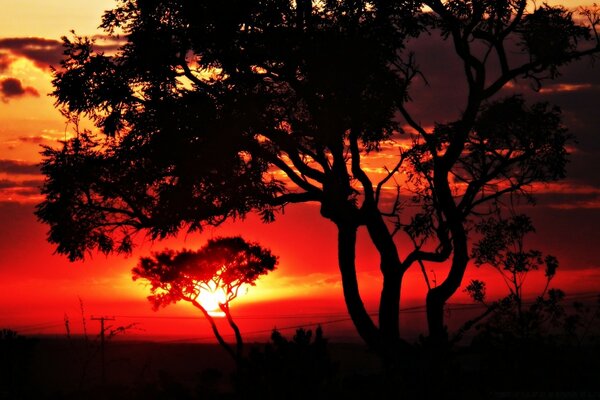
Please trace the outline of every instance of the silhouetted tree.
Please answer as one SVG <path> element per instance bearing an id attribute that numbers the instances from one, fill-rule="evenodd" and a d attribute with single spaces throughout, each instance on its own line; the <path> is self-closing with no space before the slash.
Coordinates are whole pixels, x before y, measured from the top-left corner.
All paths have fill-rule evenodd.
<path id="1" fill-rule="evenodd" d="M 559 266 L 558 260 L 552 255 L 544 256 L 539 250 L 529 249 L 525 246 L 525 235 L 535 231 L 530 218 L 525 215 L 515 215 L 508 219 L 498 218 L 488 218 L 477 224 L 476 230 L 483 236 L 474 246 L 472 255 L 477 266 L 487 265 L 494 268 L 500 275 L 509 292 L 508 296 L 487 304 L 486 283 L 476 279 L 472 280 L 465 290 L 475 301 L 488 307 L 490 318 L 493 322 L 486 325 L 506 334 L 510 334 L 523 339 L 529 339 L 541 336 L 549 320 L 555 321 L 565 313 L 559 303 L 565 295 L 561 290 L 548 288 Z M 541 266 L 545 266 L 544 273 L 546 280 L 544 287 L 530 304 L 525 304 L 526 300 L 524 286 L 527 276 L 533 271 L 537 271 Z"/>
<path id="2" fill-rule="evenodd" d="M 230 302 L 236 298 L 243 287 L 249 285 L 253 286 L 259 277 L 275 269 L 277 258 L 268 250 L 255 243 L 248 243 L 240 237 L 224 237 L 209 240 L 207 244 L 196 251 L 186 250 L 179 251 L 167 250 L 155 253 L 150 257 L 142 257 L 137 265 L 132 271 L 134 280 L 145 279 L 150 283 L 151 294 L 148 298 L 155 310 L 181 300 L 189 302 L 201 311 L 210 324 L 214 334 L 218 341 L 237 363 L 243 357 L 243 339 L 239 329 L 230 312 Z M 221 290 L 225 296 L 218 303 L 235 335 L 236 345 L 235 350 L 226 342 L 220 333 L 215 320 L 199 299 L 203 290 L 210 292 Z"/>
<path id="3" fill-rule="evenodd" d="M 597 35 L 598 21 L 594 19 L 589 26 L 579 25 L 567 9 L 544 4 L 537 6 L 527 1 L 516 0 L 500 2 L 490 1 L 436 1 L 426 2 L 433 11 L 434 26 L 440 30 L 443 38 L 451 42 L 462 64 L 467 91 L 463 110 L 456 120 L 435 124 L 432 129 L 427 129 L 413 118 L 402 103 L 399 108 L 405 119 L 418 134 L 417 144 L 409 157 L 417 173 L 411 178 L 420 189 L 418 193 L 423 209 L 405 229 L 411 237 L 417 253 L 433 236 L 435 252 L 420 259 L 440 261 L 450 258 L 451 266 L 446 278 L 427 292 L 427 314 L 431 343 L 442 344 L 448 340 L 444 322 L 444 304 L 460 287 L 469 259 L 469 231 L 479 215 L 497 212 L 506 206 L 500 201 L 507 196 L 522 195 L 531 199 L 533 183 L 553 181 L 564 177 L 567 153 L 565 147 L 570 137 L 561 122 L 560 110 L 545 103 L 527 105 L 522 97 L 516 94 L 499 100 L 497 95 L 508 82 L 521 78 L 531 82 L 538 89 L 543 81 L 557 77 L 559 67 L 587 55 L 600 52 L 600 42 Z"/>
<path id="4" fill-rule="evenodd" d="M 476 225 L 476 230 L 482 236 L 473 247 L 472 256 L 477 266 L 486 266 L 494 268 L 501 277 L 508 291 L 508 295 L 492 301 L 487 298 L 486 289 L 486 282 L 473 278 L 465 290 L 475 302 L 487 307 L 485 312 L 465 325 L 460 335 L 474 326 L 483 331 L 477 336 L 491 344 L 511 345 L 519 342 L 526 345 L 536 341 L 539 345 L 561 335 L 561 342 L 565 343 L 574 338 L 578 345 L 590 334 L 599 312 L 597 305 L 575 301 L 573 305 L 573 312 L 566 311 L 565 294 L 561 289 L 550 288 L 550 284 L 556 275 L 559 265 L 558 259 L 550 254 L 545 256 L 538 250 L 527 248 L 524 236 L 535 231 L 530 218 L 525 215 L 515 215 L 509 218 L 494 217 L 485 219 Z M 530 274 L 543 269 L 545 281 L 543 288 L 536 293 L 532 289 Z M 525 280 L 530 282 L 529 289 L 525 290 Z"/>
<path id="5" fill-rule="evenodd" d="M 444 304 L 460 286 L 468 261 L 468 224 L 474 213 L 508 194 L 525 191 L 530 183 L 559 179 L 564 173 L 566 135 L 557 109 L 542 104 L 527 106 L 521 97 L 491 100 L 510 81 L 522 77 L 537 83 L 557 76 L 560 65 L 600 51 L 593 17 L 588 27 L 578 25 L 568 11 L 560 7 L 528 5 L 529 1 L 383 1 L 237 0 L 194 3 L 189 1 L 119 0 L 116 9 L 106 12 L 101 26 L 111 35 L 123 34 L 125 43 L 115 55 L 98 54 L 88 38 L 64 39 L 65 57 L 54 78 L 56 105 L 75 121 L 80 114 L 90 118 L 103 133 L 80 132 L 60 149 L 45 148 L 42 169 L 48 178 L 43 188 L 45 200 L 37 209 L 38 218 L 50 225 L 49 240 L 57 245 L 57 251 L 78 260 L 94 248 L 106 253 L 131 251 L 133 234 L 142 230 L 159 239 L 185 229 L 193 231 L 256 211 L 269 222 L 284 205 L 311 201 L 320 203 L 320 213 L 338 227 L 338 257 L 346 306 L 358 332 L 367 344 L 389 356 L 400 342 L 399 320 L 400 292 L 404 273 L 411 265 L 452 260 L 448 278 L 429 291 L 427 299 L 429 329 L 433 342 L 445 342 Z M 420 75 L 413 56 L 404 50 L 405 39 L 426 30 L 440 32 L 464 64 L 464 75 L 447 77 L 452 80 L 465 79 L 468 89 L 466 104 L 458 118 L 425 129 L 406 108 L 411 80 Z M 356 232 L 363 225 L 379 254 L 382 283 L 378 323 L 368 314 L 359 292 L 355 262 Z M 412 150 L 402 151 L 384 179 L 375 183 L 362 165 L 366 154 L 380 150 L 390 138 L 401 132 L 399 114 L 416 133 Z M 399 196 L 389 211 L 383 189 L 402 171 L 412 178 L 398 188 Z M 415 191 L 423 211 L 416 215 L 400 216 L 400 196 Z M 406 232 L 415 248 L 401 255 L 393 238 L 397 232 Z"/>

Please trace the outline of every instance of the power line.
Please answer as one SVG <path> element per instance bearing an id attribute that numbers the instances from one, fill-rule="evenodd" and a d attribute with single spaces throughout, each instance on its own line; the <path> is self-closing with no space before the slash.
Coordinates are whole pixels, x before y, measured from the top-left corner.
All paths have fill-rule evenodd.
<path id="1" fill-rule="evenodd" d="M 65 324 L 61 323 L 47 323 L 49 324 L 37 325 L 39 326 L 20 327 L 18 326 L 14 327 L 10 327 L 7 329 L 11 329 L 20 333 L 22 332 L 35 331 L 42 331 L 62 326 Z"/>
<path id="2" fill-rule="evenodd" d="M 348 315 L 346 311 L 342 312 L 331 313 L 281 314 L 259 315 L 233 315 L 234 319 L 239 320 L 249 319 L 250 320 L 273 319 L 291 319 L 314 318 L 336 318 Z M 131 319 L 152 319 L 195 320 L 202 319 L 205 317 L 199 316 L 183 316 L 161 315 L 115 315 L 115 317 Z M 446 309 L 452 311 L 456 311 L 480 308 L 486 307 L 478 303 L 446 303 Z M 566 295 L 564 300 L 582 300 L 600 296 L 599 293 L 588 292 L 578 294 Z M 417 305 L 419 306 L 406 307 L 399 310 L 400 313 L 417 313 L 426 312 L 426 305 Z M 534 303 L 536 299 L 531 299 L 522 303 L 525 305 L 530 305 Z M 372 311 L 367 313 L 371 316 L 377 316 L 379 311 Z"/>
<path id="3" fill-rule="evenodd" d="M 343 312 L 315 313 L 295 314 L 249 315 L 234 315 L 234 319 L 239 320 L 282 320 L 287 319 L 291 320 L 298 319 L 323 319 L 319 322 L 288 326 L 281 328 L 281 330 L 295 329 L 307 326 L 319 325 L 336 323 L 352 320 L 345 311 Z M 180 320 L 201 320 L 205 317 L 199 316 L 148 315 L 115 315 L 110 318 L 137 319 Z M 20 332 L 35 331 L 42 331 L 62 326 L 65 323 L 57 323 L 49 321 L 35 324 L 20 325 L 10 328 Z M 487 306 L 477 303 L 447 303 L 445 310 L 448 312 L 455 312 L 466 311 L 485 308 Z M 588 292 L 570 294 L 565 296 L 563 301 L 568 301 L 587 300 L 599 297 L 599 293 Z M 426 305 L 419 305 L 399 309 L 400 314 L 420 314 L 426 312 Z M 272 329 L 247 332 L 244 334 L 258 334 L 272 331 Z M 530 305 L 535 303 L 535 298 L 522 303 L 525 305 Z M 375 318 L 379 314 L 377 311 L 370 311 L 369 315 Z M 100 320 L 102 326 L 101 318 L 109 321 L 108 317 L 104 317 L 96 318 L 92 316 L 91 320 Z M 573 305 L 563 303 L 563 307 L 569 307 Z M 101 336 L 104 329 L 101 325 Z"/>
<path id="4" fill-rule="evenodd" d="M 253 335 L 272 332 L 275 330 L 279 331 L 283 331 L 308 327 L 313 326 L 318 326 L 351 321 L 350 317 L 340 319 L 332 320 L 328 320 L 316 322 L 311 322 L 306 324 L 292 325 L 294 326 L 277 327 L 252 331 L 247 331 L 243 332 L 245 336 Z M 166 340 L 159 342 L 166 343 L 171 343 L 184 342 L 192 340 L 197 341 L 201 341 L 214 340 L 214 336 L 205 336 L 197 338 L 189 339 Z M 235 337 L 233 333 L 229 334 L 221 334 L 225 338 L 230 338 Z"/>

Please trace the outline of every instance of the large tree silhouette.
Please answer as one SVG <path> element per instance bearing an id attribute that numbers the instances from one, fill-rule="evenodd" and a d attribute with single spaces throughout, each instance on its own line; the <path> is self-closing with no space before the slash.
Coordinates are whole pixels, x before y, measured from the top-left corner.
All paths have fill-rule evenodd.
<path id="1" fill-rule="evenodd" d="M 126 44 L 114 55 L 96 53 L 89 38 L 64 38 L 65 58 L 54 79 L 56 104 L 76 120 L 81 114 L 93 120 L 102 133 L 81 132 L 61 148 L 45 148 L 42 169 L 47 178 L 37 216 L 50 225 L 49 239 L 61 253 L 77 260 L 95 248 L 106 253 L 130 251 L 134 232 L 145 231 L 158 239 L 186 229 L 191 231 L 257 210 L 266 222 L 274 219 L 278 210 L 291 203 L 319 202 L 321 216 L 332 221 L 338 229 L 338 258 L 346 306 L 359 334 L 371 347 L 390 353 L 401 342 L 398 317 L 403 274 L 413 265 L 451 261 L 451 270 L 443 282 L 429 291 L 427 301 L 430 336 L 435 343 L 445 342 L 444 304 L 459 287 L 468 263 L 468 228 L 475 213 L 499 206 L 502 196 L 525 192 L 532 183 L 563 177 L 568 136 L 556 109 L 544 104 L 527 105 L 521 97 L 494 98 L 506 84 L 519 77 L 538 83 L 557 76 L 559 66 L 600 50 L 595 29 L 598 21 L 591 17 L 589 27 L 580 26 L 565 9 L 521 1 L 382 1 L 238 0 L 209 2 L 120 0 L 116 9 L 106 12 L 101 26 L 110 34 L 122 34 Z M 422 126 L 406 108 L 412 80 L 420 75 L 413 56 L 404 49 L 405 39 L 425 31 L 441 35 L 464 65 L 464 74 L 447 78 L 465 81 L 468 88 L 463 110 L 454 120 L 440 121 L 432 129 Z M 382 285 L 378 321 L 371 319 L 359 293 L 355 262 L 356 232 L 363 225 L 379 254 Z M 364 159 L 401 133 L 404 122 L 414 130 L 413 148 L 402 152 L 379 183 L 363 169 Z M 418 214 L 400 214 L 401 199 L 407 193 L 423 208 Z M 401 171 L 410 179 L 397 179 L 399 196 L 395 201 L 383 193 Z M 399 231 L 413 247 L 407 254 L 399 254 L 396 238 Z"/>
<path id="2" fill-rule="evenodd" d="M 277 263 L 277 258 L 268 250 L 255 243 L 248 243 L 240 237 L 224 237 L 209 240 L 207 244 L 196 251 L 188 250 L 177 251 L 167 250 L 155 253 L 150 257 L 142 257 L 132 272 L 134 280 L 142 279 L 149 282 L 151 294 L 148 298 L 155 310 L 180 301 L 187 301 L 200 310 L 209 323 L 218 342 L 232 357 L 236 362 L 240 362 L 243 356 L 243 339 L 240 331 L 231 314 L 230 304 L 245 286 L 254 286 L 256 281 L 260 276 L 272 271 Z M 219 300 L 218 306 L 224 314 L 235 336 L 235 349 L 227 343 L 220 332 L 216 322 L 210 312 L 201 301 L 202 291 L 209 292 L 222 291 L 223 298 Z"/>
<path id="3" fill-rule="evenodd" d="M 463 66 L 467 90 L 464 110 L 456 120 L 436 123 L 433 129 L 427 130 L 414 119 L 402 103 L 399 108 L 406 121 L 419 135 L 411 160 L 419 174 L 416 179 L 422 184 L 423 211 L 408 230 L 417 252 L 416 258 L 437 260 L 450 258 L 451 266 L 446 278 L 438 285 L 430 289 L 427 296 L 427 315 L 430 337 L 434 344 L 447 343 L 447 333 L 443 318 L 445 302 L 460 288 L 469 259 L 468 233 L 474 221 L 483 213 L 498 213 L 504 206 L 501 200 L 507 196 L 523 195 L 531 200 L 533 184 L 564 178 L 567 159 L 566 145 L 571 137 L 561 122 L 560 110 L 545 103 L 529 105 L 518 94 L 499 99 L 498 93 L 512 80 L 525 79 L 538 89 L 545 80 L 557 78 L 560 66 L 600 51 L 598 35 L 598 9 L 581 11 L 589 25 L 579 25 L 571 12 L 561 7 L 537 6 L 526 1 L 481 1 L 473 2 L 451 1 L 445 3 L 434 1 L 427 3 L 433 11 L 434 24 L 451 43 Z M 419 250 L 431 236 L 436 236 L 438 247 L 432 255 L 419 256 Z"/>

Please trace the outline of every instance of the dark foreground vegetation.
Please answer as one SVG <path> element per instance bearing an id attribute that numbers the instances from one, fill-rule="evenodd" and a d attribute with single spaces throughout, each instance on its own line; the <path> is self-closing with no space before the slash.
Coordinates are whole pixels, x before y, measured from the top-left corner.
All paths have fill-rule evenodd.
<path id="1" fill-rule="evenodd" d="M 423 399 L 432 398 L 493 399 L 508 398 L 600 398 L 600 340 L 592 336 L 581 342 L 567 336 L 525 339 L 506 336 L 503 342 L 484 330 L 468 345 L 454 347 L 441 357 L 424 343 L 416 344 L 404 357 L 401 367 L 383 366 L 378 357 L 361 344 L 328 343 L 319 328 L 314 332 L 299 329 L 291 339 L 274 331 L 270 344 L 254 344 L 242 367 L 237 368 L 218 345 L 205 344 L 114 341 L 105 348 L 105 382 L 102 382 L 100 351 L 84 339 L 48 338 L 27 338 L 5 329 L 0 342 L 1 367 L 0 399 L 233 399 L 376 398 L 390 393 L 395 398 Z"/>

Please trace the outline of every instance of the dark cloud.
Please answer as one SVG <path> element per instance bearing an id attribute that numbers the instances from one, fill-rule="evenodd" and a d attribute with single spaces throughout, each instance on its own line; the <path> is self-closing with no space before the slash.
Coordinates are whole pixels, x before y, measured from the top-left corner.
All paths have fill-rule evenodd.
<path id="1" fill-rule="evenodd" d="M 537 206 L 531 208 L 526 212 L 532 217 L 536 230 L 536 234 L 530 236 L 528 240 L 532 248 L 537 248 L 558 257 L 561 263 L 561 267 L 568 269 L 589 268 L 598 268 L 600 261 L 599 253 L 595 250 L 598 246 L 598 227 L 600 223 L 600 208 L 575 207 L 571 208 L 553 208 Z"/>
<path id="2" fill-rule="evenodd" d="M 579 151 L 576 153 L 571 155 L 570 162 L 567 166 L 567 176 L 569 181 L 584 185 L 591 185 L 600 189 L 600 174 L 596 172 L 600 170 L 600 151 Z"/>
<path id="3" fill-rule="evenodd" d="M 62 42 L 58 40 L 35 37 L 22 37 L 20 38 L 0 38 L 0 50 L 8 51 L 13 55 L 19 57 L 23 57 L 30 60 L 38 67 L 42 69 L 47 69 L 58 66 L 63 56 L 63 51 Z M 91 38 L 97 42 L 94 47 L 97 52 L 113 53 L 123 44 L 123 40 L 104 35 L 97 35 Z M 3 59 L 5 63 L 5 69 L 9 66 L 13 59 L 7 57 L 7 53 L 3 53 L 5 58 L 0 55 L 0 71 L 1 71 Z"/>
<path id="4" fill-rule="evenodd" d="M 24 57 L 32 61 L 38 68 L 47 69 L 53 65 L 58 65 L 62 55 L 62 45 L 60 41 L 43 38 L 31 37 L 29 38 L 6 38 L 0 39 L 0 50 L 5 50 L 9 51 L 16 56 Z"/>
<path id="5" fill-rule="evenodd" d="M 12 60 L 9 54 L 5 53 L 0 53 L 0 73 L 5 72 L 11 64 Z"/>
<path id="6" fill-rule="evenodd" d="M 43 180 L 34 180 L 16 181 L 8 179 L 0 179 L 0 190 L 3 189 L 21 188 L 30 189 L 35 189 L 39 188 L 43 184 Z"/>
<path id="7" fill-rule="evenodd" d="M 7 100 L 11 98 L 15 98 L 24 96 L 28 95 L 36 97 L 39 97 L 39 92 L 35 88 L 31 87 L 25 87 L 19 79 L 13 78 L 6 78 L 0 81 L 0 96 L 3 100 Z"/>
<path id="8" fill-rule="evenodd" d="M 124 38 L 111 36 L 102 34 L 98 34 L 91 37 L 95 42 L 94 49 L 99 52 L 103 52 L 108 54 L 112 54 L 118 51 L 126 42 Z"/>
<path id="9" fill-rule="evenodd" d="M 14 190 L 14 194 L 27 198 L 33 196 L 35 196 L 40 195 L 40 191 L 39 187 L 19 187 Z"/>
<path id="10" fill-rule="evenodd" d="M 42 136 L 22 136 L 18 138 L 19 141 L 23 143 L 29 143 L 38 144 L 46 142 L 49 138 Z"/>
<path id="11" fill-rule="evenodd" d="M 4 189 L 13 188 L 19 185 L 18 184 L 18 183 L 14 181 L 5 179 L 0 179 L 0 189 Z"/>
<path id="12" fill-rule="evenodd" d="M 0 173 L 17 174 L 36 175 L 40 173 L 38 164 L 24 162 L 20 161 L 4 159 L 0 159 Z"/>
<path id="13" fill-rule="evenodd" d="M 567 193 L 535 193 L 536 204 L 541 207 L 567 210 L 568 209 L 600 209 L 600 193 Z"/>

